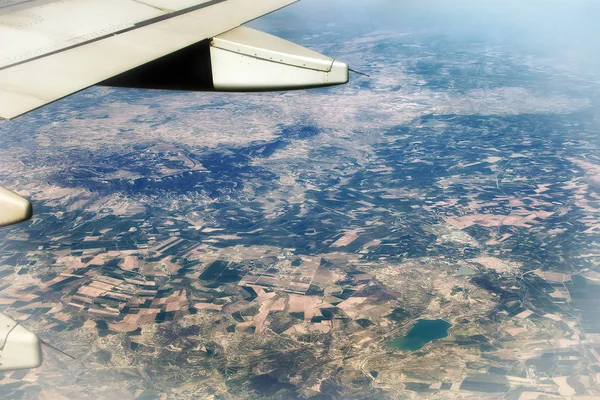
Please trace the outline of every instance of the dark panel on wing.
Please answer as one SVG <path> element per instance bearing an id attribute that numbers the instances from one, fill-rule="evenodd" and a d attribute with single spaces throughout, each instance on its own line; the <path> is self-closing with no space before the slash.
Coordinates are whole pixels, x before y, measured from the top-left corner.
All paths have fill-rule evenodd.
<path id="1" fill-rule="evenodd" d="M 210 40 L 207 39 L 128 71 L 100 83 L 101 86 L 137 88 L 179 90 L 202 91 L 209 91 L 214 89 L 212 76 L 210 52 Z"/>

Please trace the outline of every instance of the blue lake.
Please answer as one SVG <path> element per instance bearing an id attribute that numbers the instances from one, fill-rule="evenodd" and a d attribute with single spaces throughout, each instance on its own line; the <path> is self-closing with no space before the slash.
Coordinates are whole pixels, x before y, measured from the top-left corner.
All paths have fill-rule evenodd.
<path id="1" fill-rule="evenodd" d="M 448 336 L 448 330 L 452 325 L 446 321 L 440 319 L 434 320 L 425 320 L 421 319 L 413 326 L 406 336 L 393 339 L 387 343 L 389 347 L 395 350 L 407 350 L 412 351 L 420 349 L 426 344 L 432 341 Z"/>

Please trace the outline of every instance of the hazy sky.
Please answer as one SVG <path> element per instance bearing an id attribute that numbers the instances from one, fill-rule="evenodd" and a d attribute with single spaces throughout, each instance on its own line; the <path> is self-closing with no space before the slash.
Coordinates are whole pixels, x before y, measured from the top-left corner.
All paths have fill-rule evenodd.
<path id="1" fill-rule="evenodd" d="M 341 24 L 366 32 L 376 30 L 393 30 L 399 32 L 406 32 L 427 30 L 434 34 L 446 35 L 459 40 L 461 36 L 467 39 L 475 38 L 514 48 L 515 50 L 546 57 L 556 58 L 566 64 L 572 64 L 589 73 L 600 73 L 600 0 L 401 0 L 331 0 L 324 2 L 320 0 L 303 0 L 287 9 L 280 11 L 255 23 L 263 26 L 271 21 L 284 21 L 292 15 L 301 20 L 318 20 L 335 22 L 339 30 Z"/>

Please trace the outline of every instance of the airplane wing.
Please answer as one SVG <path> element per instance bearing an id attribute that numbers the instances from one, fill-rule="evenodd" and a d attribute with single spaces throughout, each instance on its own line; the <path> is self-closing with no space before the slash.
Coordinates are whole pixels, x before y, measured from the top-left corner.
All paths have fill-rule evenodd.
<path id="1" fill-rule="evenodd" d="M 211 89 L 224 90 L 272 90 L 321 86 L 348 82 L 347 66 L 305 48 L 240 25 L 297 1 L 292 0 L 7 0 L 0 0 L 0 118 L 10 119 L 88 87 L 128 71 L 136 71 L 136 67 L 145 66 L 142 82 L 147 82 L 148 73 L 154 77 L 163 75 L 165 62 L 148 72 L 148 65 L 152 66 L 152 62 L 190 48 L 198 54 L 192 64 L 188 54 L 184 58 L 185 65 L 176 65 L 177 69 L 187 70 L 200 59 L 210 62 Z M 166 73 L 173 77 L 173 62 L 182 62 L 179 56 L 165 63 L 171 67 Z M 193 46 L 206 39 L 210 40 L 208 51 Z M 149 82 L 148 87 L 165 88 L 164 82 Z M 189 83 L 179 83 L 171 87 L 186 89 Z M 140 87 L 140 80 L 136 75 L 132 86 Z M 125 87 L 131 84 L 131 75 L 126 75 Z M 121 79 L 113 82 L 118 86 L 124 83 Z M 191 82 L 190 89 L 199 89 Z"/>

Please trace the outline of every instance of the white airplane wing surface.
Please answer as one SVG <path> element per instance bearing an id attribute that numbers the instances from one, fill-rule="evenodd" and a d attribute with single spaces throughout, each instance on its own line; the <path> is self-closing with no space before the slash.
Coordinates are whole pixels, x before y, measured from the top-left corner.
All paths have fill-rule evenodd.
<path id="1" fill-rule="evenodd" d="M 13 0 L 0 0 L 0 118 L 10 119 L 83 89 L 140 66 L 151 65 L 153 61 L 175 53 L 209 38 L 213 90 L 267 90 L 322 86 L 347 82 L 347 65 L 281 39 L 239 25 L 293 3 L 298 0 Z M 148 71 L 144 71 L 147 87 L 167 87 L 159 82 L 147 82 Z M 150 71 L 150 76 L 161 76 L 161 71 Z M 175 88 L 186 89 L 188 85 L 180 83 Z M 140 87 L 140 80 L 136 77 L 134 87 Z M 197 90 L 197 86 L 191 84 L 190 89 Z M 181 65 L 176 68 L 190 69 Z M 221 39 L 217 37 L 227 32 Z"/>

